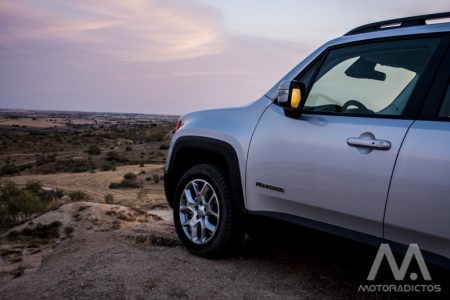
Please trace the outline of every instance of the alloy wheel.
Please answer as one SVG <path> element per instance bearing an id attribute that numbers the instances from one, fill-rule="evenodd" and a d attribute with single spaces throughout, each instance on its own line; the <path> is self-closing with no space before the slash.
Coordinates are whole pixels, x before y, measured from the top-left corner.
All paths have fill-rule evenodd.
<path id="1" fill-rule="evenodd" d="M 181 225 L 186 236 L 189 240 L 196 244 L 204 244 L 211 240 L 217 231 L 220 219 L 220 214 L 219 199 L 213 187 L 206 181 L 202 179 L 194 179 L 187 184 L 182 193 L 179 206 L 179 216 Z"/>

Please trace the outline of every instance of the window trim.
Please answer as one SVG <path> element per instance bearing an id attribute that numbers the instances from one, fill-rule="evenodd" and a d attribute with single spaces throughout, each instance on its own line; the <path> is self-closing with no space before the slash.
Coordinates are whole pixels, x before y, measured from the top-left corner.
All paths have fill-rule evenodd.
<path id="1" fill-rule="evenodd" d="M 447 43 L 446 47 L 445 56 L 442 61 L 440 65 L 439 69 L 436 73 L 435 78 L 430 88 L 428 95 L 424 101 L 423 106 L 419 115 L 417 119 L 427 121 L 437 121 L 450 122 L 450 117 L 439 117 L 439 113 L 441 108 L 447 91 L 450 87 L 450 72 L 448 71 L 450 67 L 450 35 L 449 33 L 445 39 Z"/>
<path id="2" fill-rule="evenodd" d="M 440 38 L 435 51 L 421 77 L 414 89 L 402 115 L 387 115 L 365 114 L 337 113 L 331 112 L 311 111 L 303 110 L 301 114 L 308 115 L 328 115 L 346 117 L 376 118 L 385 119 L 399 119 L 414 120 L 418 118 L 423 106 L 425 102 L 423 99 L 427 99 L 428 92 L 432 85 L 435 77 L 439 70 L 443 59 L 446 53 L 449 36 L 448 32 L 442 33 L 418 34 L 411 35 L 377 38 L 352 42 L 331 46 L 326 49 L 293 79 L 297 80 L 306 74 L 317 63 L 318 67 L 314 72 L 311 80 L 315 83 L 317 76 L 330 52 L 337 49 L 382 42 L 395 41 L 413 40 L 435 38 Z M 305 98 L 307 98 L 312 87 L 305 83 L 308 88 L 305 92 Z"/>

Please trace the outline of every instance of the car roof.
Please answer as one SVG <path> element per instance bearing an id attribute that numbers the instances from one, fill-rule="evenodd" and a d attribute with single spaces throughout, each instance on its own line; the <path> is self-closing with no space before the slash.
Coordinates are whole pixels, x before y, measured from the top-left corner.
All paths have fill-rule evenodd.
<path id="1" fill-rule="evenodd" d="M 333 40 L 328 43 L 328 47 L 334 45 L 351 42 L 367 40 L 380 38 L 402 36 L 409 35 L 428 34 L 433 33 L 450 32 L 450 23 L 440 23 L 436 24 L 431 24 L 415 26 L 405 27 L 392 28 L 382 29 L 365 33 L 359 33 L 347 35 L 343 35 L 343 36 Z"/>

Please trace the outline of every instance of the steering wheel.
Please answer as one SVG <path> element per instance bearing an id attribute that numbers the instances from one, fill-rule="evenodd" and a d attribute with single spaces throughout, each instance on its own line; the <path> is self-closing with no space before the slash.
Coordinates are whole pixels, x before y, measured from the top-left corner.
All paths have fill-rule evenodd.
<path id="1" fill-rule="evenodd" d="M 356 106 L 360 111 L 360 113 L 364 113 L 371 114 L 375 113 L 373 111 L 368 109 L 365 105 L 360 102 L 356 100 L 350 100 L 346 102 L 345 102 L 342 107 L 342 112 L 345 113 L 350 106 Z"/>

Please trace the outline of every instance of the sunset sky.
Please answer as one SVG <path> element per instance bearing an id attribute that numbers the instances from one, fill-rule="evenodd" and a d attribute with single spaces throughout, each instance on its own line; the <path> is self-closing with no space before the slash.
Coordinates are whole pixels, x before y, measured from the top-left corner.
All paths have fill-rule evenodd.
<path id="1" fill-rule="evenodd" d="M 450 10 L 450 1 L 414 0 L 342 1 L 324 0 L 320 1 L 284 0 L 275 1 L 255 0 L 244 1 L 232 0 L 223 1 L 203 0 L 107 0 L 103 1 L 87 0 L 0 0 L 0 108 L 11 108 L 180 114 L 196 109 L 239 105 L 258 99 L 281 77 L 313 50 L 328 40 L 343 34 L 354 27 L 367 23 L 385 19 Z"/>

